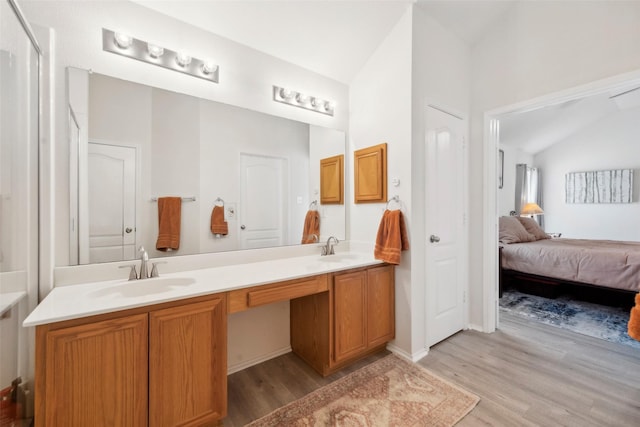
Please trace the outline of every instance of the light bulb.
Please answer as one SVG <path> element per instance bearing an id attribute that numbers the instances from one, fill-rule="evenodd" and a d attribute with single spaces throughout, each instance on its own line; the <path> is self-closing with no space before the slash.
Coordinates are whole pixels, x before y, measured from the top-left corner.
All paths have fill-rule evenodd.
<path id="1" fill-rule="evenodd" d="M 308 102 L 309 98 L 308 96 L 301 93 L 298 93 L 296 96 L 296 101 L 300 104 L 305 104 Z"/>
<path id="2" fill-rule="evenodd" d="M 335 105 L 333 102 L 327 101 L 324 103 L 324 107 L 325 111 L 330 112 L 334 110 L 335 106 Z"/>
<path id="3" fill-rule="evenodd" d="M 325 103 L 322 99 L 315 97 L 311 99 L 311 106 L 315 108 L 323 108 Z"/>
<path id="4" fill-rule="evenodd" d="M 291 90 L 283 88 L 280 88 L 279 93 L 279 94 L 282 99 L 289 100 L 293 97 L 293 94 Z"/>
<path id="5" fill-rule="evenodd" d="M 192 59 L 188 54 L 178 52 L 176 56 L 176 63 L 183 68 L 187 66 L 191 63 Z"/>
<path id="6" fill-rule="evenodd" d="M 134 39 L 130 36 L 123 33 L 115 33 L 114 36 L 114 40 L 116 45 L 120 48 L 125 49 L 129 48 L 132 44 Z"/>
<path id="7" fill-rule="evenodd" d="M 202 63 L 201 67 L 202 73 L 208 75 L 213 73 L 217 70 L 218 66 L 212 63 L 214 62 L 211 61 L 206 61 Z"/>
<path id="8" fill-rule="evenodd" d="M 147 48 L 149 55 L 153 58 L 158 58 L 163 55 L 164 51 L 164 48 L 160 46 L 149 43 L 148 42 Z"/>

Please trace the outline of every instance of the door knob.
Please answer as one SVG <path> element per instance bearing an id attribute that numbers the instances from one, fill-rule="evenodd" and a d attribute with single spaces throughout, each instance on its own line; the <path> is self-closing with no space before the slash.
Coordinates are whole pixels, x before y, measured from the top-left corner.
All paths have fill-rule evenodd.
<path id="1" fill-rule="evenodd" d="M 430 238 L 430 242 L 432 243 L 436 243 L 440 241 L 440 240 L 439 236 L 433 235 L 431 235 Z"/>
<path id="2" fill-rule="evenodd" d="M 241 225 L 240 229 L 241 228 L 243 230 L 246 228 L 245 225 Z"/>
<path id="3" fill-rule="evenodd" d="M 132 232 L 132 228 L 128 227 L 125 229 L 126 234 L 127 233 L 128 234 Z"/>

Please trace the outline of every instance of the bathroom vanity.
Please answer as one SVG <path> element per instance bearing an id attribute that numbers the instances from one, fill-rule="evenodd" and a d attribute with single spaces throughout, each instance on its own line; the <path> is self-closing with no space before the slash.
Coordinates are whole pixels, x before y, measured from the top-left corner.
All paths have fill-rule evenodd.
<path id="1" fill-rule="evenodd" d="M 310 256 L 176 273 L 159 278 L 132 282 L 114 281 L 61 287 L 54 290 L 25 322 L 25 326 L 36 326 L 36 426 L 63 426 L 76 425 L 109 426 L 117 425 L 182 426 L 214 425 L 226 416 L 227 398 L 227 315 L 280 301 L 290 300 L 291 346 L 294 352 L 322 375 L 327 375 L 369 354 L 383 349 L 394 336 L 394 268 L 363 254 L 341 254 L 327 257 Z"/>

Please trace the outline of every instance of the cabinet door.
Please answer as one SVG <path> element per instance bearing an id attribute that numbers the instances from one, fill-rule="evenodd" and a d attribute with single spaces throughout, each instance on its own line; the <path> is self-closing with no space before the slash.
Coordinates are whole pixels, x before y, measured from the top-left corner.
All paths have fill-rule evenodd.
<path id="1" fill-rule="evenodd" d="M 395 295 L 394 284 L 394 270 L 393 266 L 382 266 L 367 270 L 367 342 L 369 347 L 375 347 L 383 344 L 393 339 L 395 334 L 395 304 L 394 299 Z"/>
<path id="2" fill-rule="evenodd" d="M 163 426 L 197 426 L 208 425 L 226 416 L 227 369 L 226 364 L 226 302 L 223 296 L 209 301 L 195 303 L 150 312 L 149 341 L 149 423 L 150 427 Z"/>
<path id="3" fill-rule="evenodd" d="M 44 426 L 90 426 L 94 427 L 131 426 L 147 426 L 147 360 L 148 325 L 146 313 L 116 319 L 50 331 L 46 336 L 46 372 Z"/>
<path id="4" fill-rule="evenodd" d="M 352 273 L 341 274 L 334 276 L 333 298 L 334 306 L 334 362 L 338 363 L 349 359 L 363 352 L 367 348 L 366 335 L 366 270 Z"/>

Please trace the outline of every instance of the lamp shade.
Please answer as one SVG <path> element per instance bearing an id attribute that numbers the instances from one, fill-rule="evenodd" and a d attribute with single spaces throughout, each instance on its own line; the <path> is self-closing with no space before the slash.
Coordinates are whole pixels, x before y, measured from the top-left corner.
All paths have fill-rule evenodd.
<path id="1" fill-rule="evenodd" d="M 523 206 L 521 210 L 520 215 L 539 215 L 544 214 L 543 210 L 535 203 L 528 203 Z"/>

